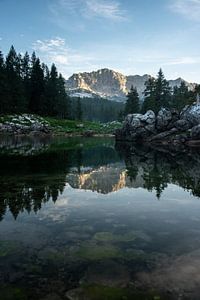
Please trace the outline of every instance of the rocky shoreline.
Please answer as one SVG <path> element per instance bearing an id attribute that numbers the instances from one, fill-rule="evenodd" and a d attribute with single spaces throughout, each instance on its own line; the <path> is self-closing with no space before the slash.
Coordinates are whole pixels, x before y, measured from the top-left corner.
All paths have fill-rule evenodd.
<path id="1" fill-rule="evenodd" d="M 42 118 L 41 117 L 29 114 L 24 114 L 22 115 L 11 116 L 6 120 L 3 121 L 5 122 L 0 122 L 0 134 L 4 134 L 23 135 L 27 135 L 31 134 L 33 135 L 38 134 L 42 135 L 43 134 L 51 134 L 52 130 L 50 124 Z"/>
<path id="2" fill-rule="evenodd" d="M 117 141 L 128 141 L 138 143 L 156 144 L 160 144 L 168 146 L 172 145 L 176 146 L 177 145 L 200 146 L 200 104 L 192 104 L 194 105 L 184 107 L 184 109 L 179 113 L 175 110 L 170 110 L 166 108 L 162 108 L 157 115 L 151 110 L 147 111 L 144 115 L 140 114 L 129 114 L 125 119 L 122 129 L 116 130 L 115 137 Z"/>

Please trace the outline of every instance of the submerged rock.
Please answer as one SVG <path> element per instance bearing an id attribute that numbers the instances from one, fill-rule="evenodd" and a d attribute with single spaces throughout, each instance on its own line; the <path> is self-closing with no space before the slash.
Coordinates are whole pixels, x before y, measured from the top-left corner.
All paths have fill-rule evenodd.
<path id="1" fill-rule="evenodd" d="M 120 287 L 122 288 L 127 286 L 130 280 L 130 275 L 128 269 L 123 265 L 110 260 L 106 261 L 103 261 L 99 263 L 91 264 L 93 265 L 89 266 L 83 279 L 82 278 L 82 283 L 85 284 L 99 284 L 104 286 L 115 287 Z"/>

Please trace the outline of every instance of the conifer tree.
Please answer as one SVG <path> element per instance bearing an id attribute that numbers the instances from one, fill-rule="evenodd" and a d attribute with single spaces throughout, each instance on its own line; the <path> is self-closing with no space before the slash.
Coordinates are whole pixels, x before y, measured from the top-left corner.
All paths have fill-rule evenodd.
<path id="1" fill-rule="evenodd" d="M 170 101 L 171 93 L 168 81 L 166 80 L 162 71 L 162 69 L 160 69 L 158 73 L 157 78 L 155 82 L 155 110 L 153 110 L 157 113 L 162 107 L 169 107 Z"/>
<path id="2" fill-rule="evenodd" d="M 139 111 L 139 96 L 137 92 L 137 89 L 132 86 L 131 87 L 130 91 L 127 96 L 127 100 L 125 106 L 125 115 L 134 113 L 138 113 Z"/>
<path id="3" fill-rule="evenodd" d="M 7 97 L 6 82 L 5 66 L 4 59 L 2 52 L 0 50 L 0 114 L 1 114 L 5 113 Z"/>
<path id="4" fill-rule="evenodd" d="M 172 100 L 171 105 L 171 107 L 177 109 L 179 111 L 186 105 L 190 103 L 188 103 L 189 99 L 189 93 L 188 88 L 185 83 L 186 82 L 182 81 L 180 87 L 175 86 L 173 90 Z"/>
<path id="5" fill-rule="evenodd" d="M 82 120 L 82 107 L 80 97 L 77 99 L 76 114 L 76 119 L 80 121 Z"/>
<path id="6" fill-rule="evenodd" d="M 7 111 L 16 113 L 19 112 L 24 112 L 25 108 L 25 99 L 23 87 L 23 84 L 21 76 L 21 56 L 17 54 L 13 46 L 11 46 L 11 48 L 6 58 L 6 75 L 7 93 L 8 91 L 7 98 L 7 107 L 4 109 Z"/>
<path id="7" fill-rule="evenodd" d="M 146 81 L 145 85 L 144 98 L 144 103 L 143 101 L 141 112 L 144 113 L 149 110 L 151 110 L 155 111 L 156 107 L 155 98 L 155 79 L 152 77 L 151 77 Z"/>
<path id="8" fill-rule="evenodd" d="M 44 83 L 45 85 L 44 78 L 44 74 L 42 69 L 41 66 L 39 58 L 33 59 L 34 56 L 32 54 L 32 66 L 30 82 L 30 94 L 29 111 L 36 114 L 40 114 L 41 112 L 41 107 L 42 101 L 44 98 Z"/>

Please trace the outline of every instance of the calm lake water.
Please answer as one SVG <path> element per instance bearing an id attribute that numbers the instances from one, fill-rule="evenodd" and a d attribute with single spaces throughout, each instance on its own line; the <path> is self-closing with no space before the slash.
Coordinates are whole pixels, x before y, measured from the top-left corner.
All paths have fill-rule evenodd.
<path id="1" fill-rule="evenodd" d="M 86 300 L 150 299 L 154 300 L 167 299 L 200 299 L 200 290 L 200 151 L 179 149 L 170 152 L 162 149 L 151 149 L 125 144 L 117 146 L 112 138 L 24 138 L 0 137 L 0 299 L 5 300 L 59 300 L 63 299 Z"/>

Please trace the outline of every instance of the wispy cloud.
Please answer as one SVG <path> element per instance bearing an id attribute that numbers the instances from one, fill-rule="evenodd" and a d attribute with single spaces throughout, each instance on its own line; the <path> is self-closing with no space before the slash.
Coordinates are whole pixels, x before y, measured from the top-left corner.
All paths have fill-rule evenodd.
<path id="1" fill-rule="evenodd" d="M 189 19 L 199 22 L 200 22 L 200 0 L 172 0 L 170 5 L 170 9 L 173 11 L 182 15 Z"/>
<path id="2" fill-rule="evenodd" d="M 67 77 L 72 74 L 75 70 L 80 71 L 82 71 L 81 67 L 86 69 L 86 66 L 92 65 L 94 58 L 88 55 L 81 54 L 67 46 L 66 43 L 65 39 L 64 39 L 60 37 L 55 37 L 57 38 L 41 40 L 36 40 L 33 44 L 33 48 L 37 53 L 41 59 L 43 61 L 49 65 L 53 63 L 57 65 L 59 72 L 60 72 L 66 77 Z"/>
<path id="3" fill-rule="evenodd" d="M 85 15 L 85 16 L 94 17 L 99 17 L 109 19 L 113 21 L 123 21 L 127 19 L 126 12 L 126 11 L 122 9 L 120 3 L 116 1 L 94 0 L 88 0 L 84 3 L 86 4 L 86 8 L 83 11 Z"/>
<path id="4" fill-rule="evenodd" d="M 84 18 L 99 18 L 117 22 L 127 20 L 127 12 L 121 7 L 121 3 L 116 0 L 54 0 L 49 7 L 50 12 L 57 18 L 58 23 L 63 24 L 66 19 L 67 15 L 74 15 Z"/>
<path id="5" fill-rule="evenodd" d="M 162 64 L 164 65 L 186 65 L 199 64 L 200 62 L 200 57 L 179 57 L 181 58 L 170 59 L 166 62 Z"/>

